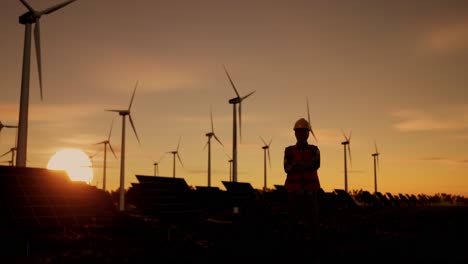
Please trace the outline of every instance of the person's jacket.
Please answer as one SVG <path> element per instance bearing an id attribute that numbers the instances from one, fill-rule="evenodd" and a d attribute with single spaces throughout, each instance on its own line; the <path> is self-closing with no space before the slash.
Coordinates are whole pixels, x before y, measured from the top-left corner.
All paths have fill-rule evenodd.
<path id="1" fill-rule="evenodd" d="M 320 168 L 320 152 L 317 146 L 309 144 L 301 145 L 296 144 L 285 148 L 284 159 L 284 169 L 287 174 L 287 177 L 285 183 L 285 188 L 289 191 L 298 191 L 302 190 L 305 191 L 320 190 L 320 184 L 317 170 Z"/>

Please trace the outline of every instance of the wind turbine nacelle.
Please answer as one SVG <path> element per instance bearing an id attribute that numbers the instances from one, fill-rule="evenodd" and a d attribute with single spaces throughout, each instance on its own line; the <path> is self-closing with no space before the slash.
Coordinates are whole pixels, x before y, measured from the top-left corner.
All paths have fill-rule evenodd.
<path id="1" fill-rule="evenodd" d="M 240 97 L 235 97 L 237 98 L 233 98 L 229 100 L 229 103 L 232 104 L 236 104 L 241 102 L 241 101 Z"/>
<path id="2" fill-rule="evenodd" d="M 35 16 L 33 12 L 29 11 L 19 17 L 19 23 L 22 24 L 32 24 L 36 22 L 38 17 Z"/>

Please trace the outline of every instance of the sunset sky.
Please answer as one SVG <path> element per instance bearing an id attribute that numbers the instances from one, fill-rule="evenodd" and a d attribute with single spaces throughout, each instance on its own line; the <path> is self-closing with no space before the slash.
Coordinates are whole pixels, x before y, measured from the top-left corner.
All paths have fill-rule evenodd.
<path id="1" fill-rule="evenodd" d="M 93 158 L 95 181 L 102 185 L 103 145 L 94 144 L 106 139 L 113 119 L 111 142 L 118 159 L 108 154 L 107 188 L 114 190 L 119 187 L 122 117 L 104 109 L 126 109 L 134 88 L 138 84 L 131 112 L 141 143 L 140 147 L 128 121 L 126 127 L 126 187 L 137 180 L 135 175 L 154 175 L 153 162 L 160 160 L 159 175 L 172 177 L 172 153 L 181 137 L 179 152 L 183 167 L 177 162 L 176 175 L 194 186 L 207 186 L 207 134 L 211 130 L 210 107 L 213 115 L 214 131 L 225 147 L 212 139 L 212 185 L 224 188 L 221 181 L 229 180 L 229 158 L 232 154 L 233 108 L 227 101 L 236 96 L 223 69 L 223 64 L 227 68 L 241 96 L 256 91 L 242 103 L 242 138 L 238 144 L 238 182 L 249 182 L 256 188 L 263 188 L 263 140 L 270 141 L 271 167 L 267 166 L 268 187 L 284 183 L 283 158 L 284 148 L 295 143 L 293 125 L 296 120 L 307 116 L 306 97 L 309 101 L 311 124 L 319 142 L 310 137 L 309 142 L 320 147 L 322 161 L 319 174 L 323 190 L 344 189 L 343 132 L 352 132 L 351 145 L 352 162 L 348 166 L 348 189 L 374 191 L 373 154 L 376 142 L 379 152 L 378 188 L 380 192 L 423 194 L 446 193 L 468 197 L 468 1 L 435 1 L 429 0 L 397 1 L 274 1 L 230 1 L 78 0 L 40 19 L 44 101 L 40 99 L 35 49 L 32 47 L 27 167 L 44 167 L 55 152 L 63 148 L 79 148 L 91 155 L 102 151 Z M 24 26 L 18 23 L 18 17 L 28 10 L 20 1 L 0 1 L 0 92 L 0 121 L 7 125 L 18 125 Z M 0 155 L 15 145 L 16 129 L 5 128 L 0 131 Z M 62 2 L 55 0 L 26 0 L 33 8 L 41 10 Z"/>

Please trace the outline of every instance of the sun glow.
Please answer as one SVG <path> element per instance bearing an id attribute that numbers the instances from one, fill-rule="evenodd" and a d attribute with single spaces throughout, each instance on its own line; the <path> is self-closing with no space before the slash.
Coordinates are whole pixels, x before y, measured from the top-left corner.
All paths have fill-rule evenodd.
<path id="1" fill-rule="evenodd" d="M 90 159 L 84 152 L 78 149 L 63 149 L 56 152 L 50 159 L 47 165 L 47 169 L 58 170 L 65 170 L 69 176 L 71 180 L 76 181 L 80 181 L 88 183 L 88 184 L 92 182 L 93 178 L 93 172 Z"/>

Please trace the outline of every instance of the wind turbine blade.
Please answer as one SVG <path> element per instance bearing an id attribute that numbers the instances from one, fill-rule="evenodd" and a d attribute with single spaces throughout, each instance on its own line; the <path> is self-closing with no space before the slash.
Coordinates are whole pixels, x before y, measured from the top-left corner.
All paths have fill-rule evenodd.
<path id="1" fill-rule="evenodd" d="M 119 113 L 123 110 L 112 110 L 108 109 L 110 110 L 105 110 L 103 111 L 115 112 Z"/>
<path id="2" fill-rule="evenodd" d="M 309 124 L 311 124 L 310 119 L 310 115 L 309 104 L 308 97 L 306 97 L 306 101 L 307 109 L 308 120 Z"/>
<path id="3" fill-rule="evenodd" d="M 267 146 L 269 147 L 271 145 L 273 138 L 271 139 L 270 140 Z"/>
<path id="4" fill-rule="evenodd" d="M 235 92 L 237 96 L 237 97 L 241 97 L 240 96 L 230 76 L 224 64 L 223 63 L 223 67 L 226 74 Z"/>
<path id="5" fill-rule="evenodd" d="M 163 153 L 159 159 L 158 162 L 159 165 L 159 162 L 163 159 L 165 155 L 164 154 L 166 153 Z"/>
<path id="6" fill-rule="evenodd" d="M 178 142 L 178 144 L 176 150 L 177 152 L 178 150 L 180 145 L 181 137 L 180 135 Z"/>
<path id="7" fill-rule="evenodd" d="M 138 85 L 138 81 L 137 81 L 135 86 L 134 89 L 131 100 L 129 106 L 128 110 L 130 110 L 132 105 L 136 90 L 136 89 Z"/>
<path id="8" fill-rule="evenodd" d="M 11 152 L 13 151 L 11 150 L 10 150 L 6 152 L 0 156 L 0 158 L 5 156 Z"/>
<path id="9" fill-rule="evenodd" d="M 182 166 L 183 168 L 184 166 L 181 159 L 179 154 L 177 152 L 176 154 L 178 159 Z"/>
<path id="10" fill-rule="evenodd" d="M 112 120 L 110 129 L 108 137 L 108 141 L 110 139 L 113 126 L 113 123 L 115 118 L 115 116 Z"/>
<path id="11" fill-rule="evenodd" d="M 267 146 L 268 146 L 264 139 L 261 137 L 260 138 L 266 147 Z"/>
<path id="12" fill-rule="evenodd" d="M 210 107 L 210 113 L 211 127 L 211 131 L 213 134 L 214 130 L 213 119 L 211 105 Z"/>
<path id="13" fill-rule="evenodd" d="M 53 12 L 71 3 L 72 2 L 77 1 L 75 0 L 70 0 L 65 2 L 64 2 L 60 4 L 58 4 L 52 7 L 46 9 L 42 11 L 41 10 L 41 14 L 48 14 Z"/>
<path id="14" fill-rule="evenodd" d="M 350 165 L 352 165 L 352 160 L 351 153 L 350 144 L 348 141 L 348 149 L 347 147 L 348 151 L 348 154 L 350 162 Z"/>
<path id="15" fill-rule="evenodd" d="M 378 151 L 376 143 L 374 141 L 375 151 L 378 155 Z"/>
<path id="16" fill-rule="evenodd" d="M 379 170 L 379 157 L 377 154 L 376 159 L 377 170 L 378 168 Z"/>
<path id="17" fill-rule="evenodd" d="M 31 11 L 35 11 L 34 10 L 25 0 L 20 0 L 27 9 Z"/>
<path id="18" fill-rule="evenodd" d="M 343 129 L 341 129 L 343 135 L 346 141 L 347 140 L 348 142 L 348 139 Z"/>
<path id="19" fill-rule="evenodd" d="M 139 138 L 137 134 L 136 127 L 135 129 L 134 123 L 132 119 L 131 115 L 129 115 L 129 119 L 134 132 L 136 137 L 139 144 L 141 145 Z"/>
<path id="20" fill-rule="evenodd" d="M 242 101 L 253 94 L 254 93 L 256 92 L 254 91 L 250 92 L 250 93 L 246 95 L 241 98 L 240 97 L 240 101 Z"/>
<path id="21" fill-rule="evenodd" d="M 223 143 L 221 142 L 215 134 L 213 134 L 214 138 L 224 147 Z"/>
<path id="22" fill-rule="evenodd" d="M 37 61 L 39 78 L 40 92 L 41 100 L 43 100 L 43 96 L 42 79 L 41 53 L 40 40 L 40 19 L 37 19 L 36 23 L 35 24 L 34 34 L 36 53 L 36 57 Z"/>
<path id="23" fill-rule="evenodd" d="M 317 143 L 318 141 L 311 127 L 310 131 L 312 135 L 316 141 Z M 310 124 L 310 123 L 309 122 L 309 124 Z"/>
<path id="24" fill-rule="evenodd" d="M 203 148 L 203 150 L 205 150 L 210 140 L 209 137 Z"/>
<path id="25" fill-rule="evenodd" d="M 349 136 L 347 139 L 349 142 L 351 140 L 352 132 L 353 131 L 350 131 Z"/>
<path id="26" fill-rule="evenodd" d="M 108 144 L 110 149 L 113 154 L 113 155 L 117 160 L 117 157 L 112 147 L 110 141 Z"/>
<path id="27" fill-rule="evenodd" d="M 271 169 L 271 161 L 269 148 L 267 148 L 268 162 L 269 160 L 269 166 Z"/>

